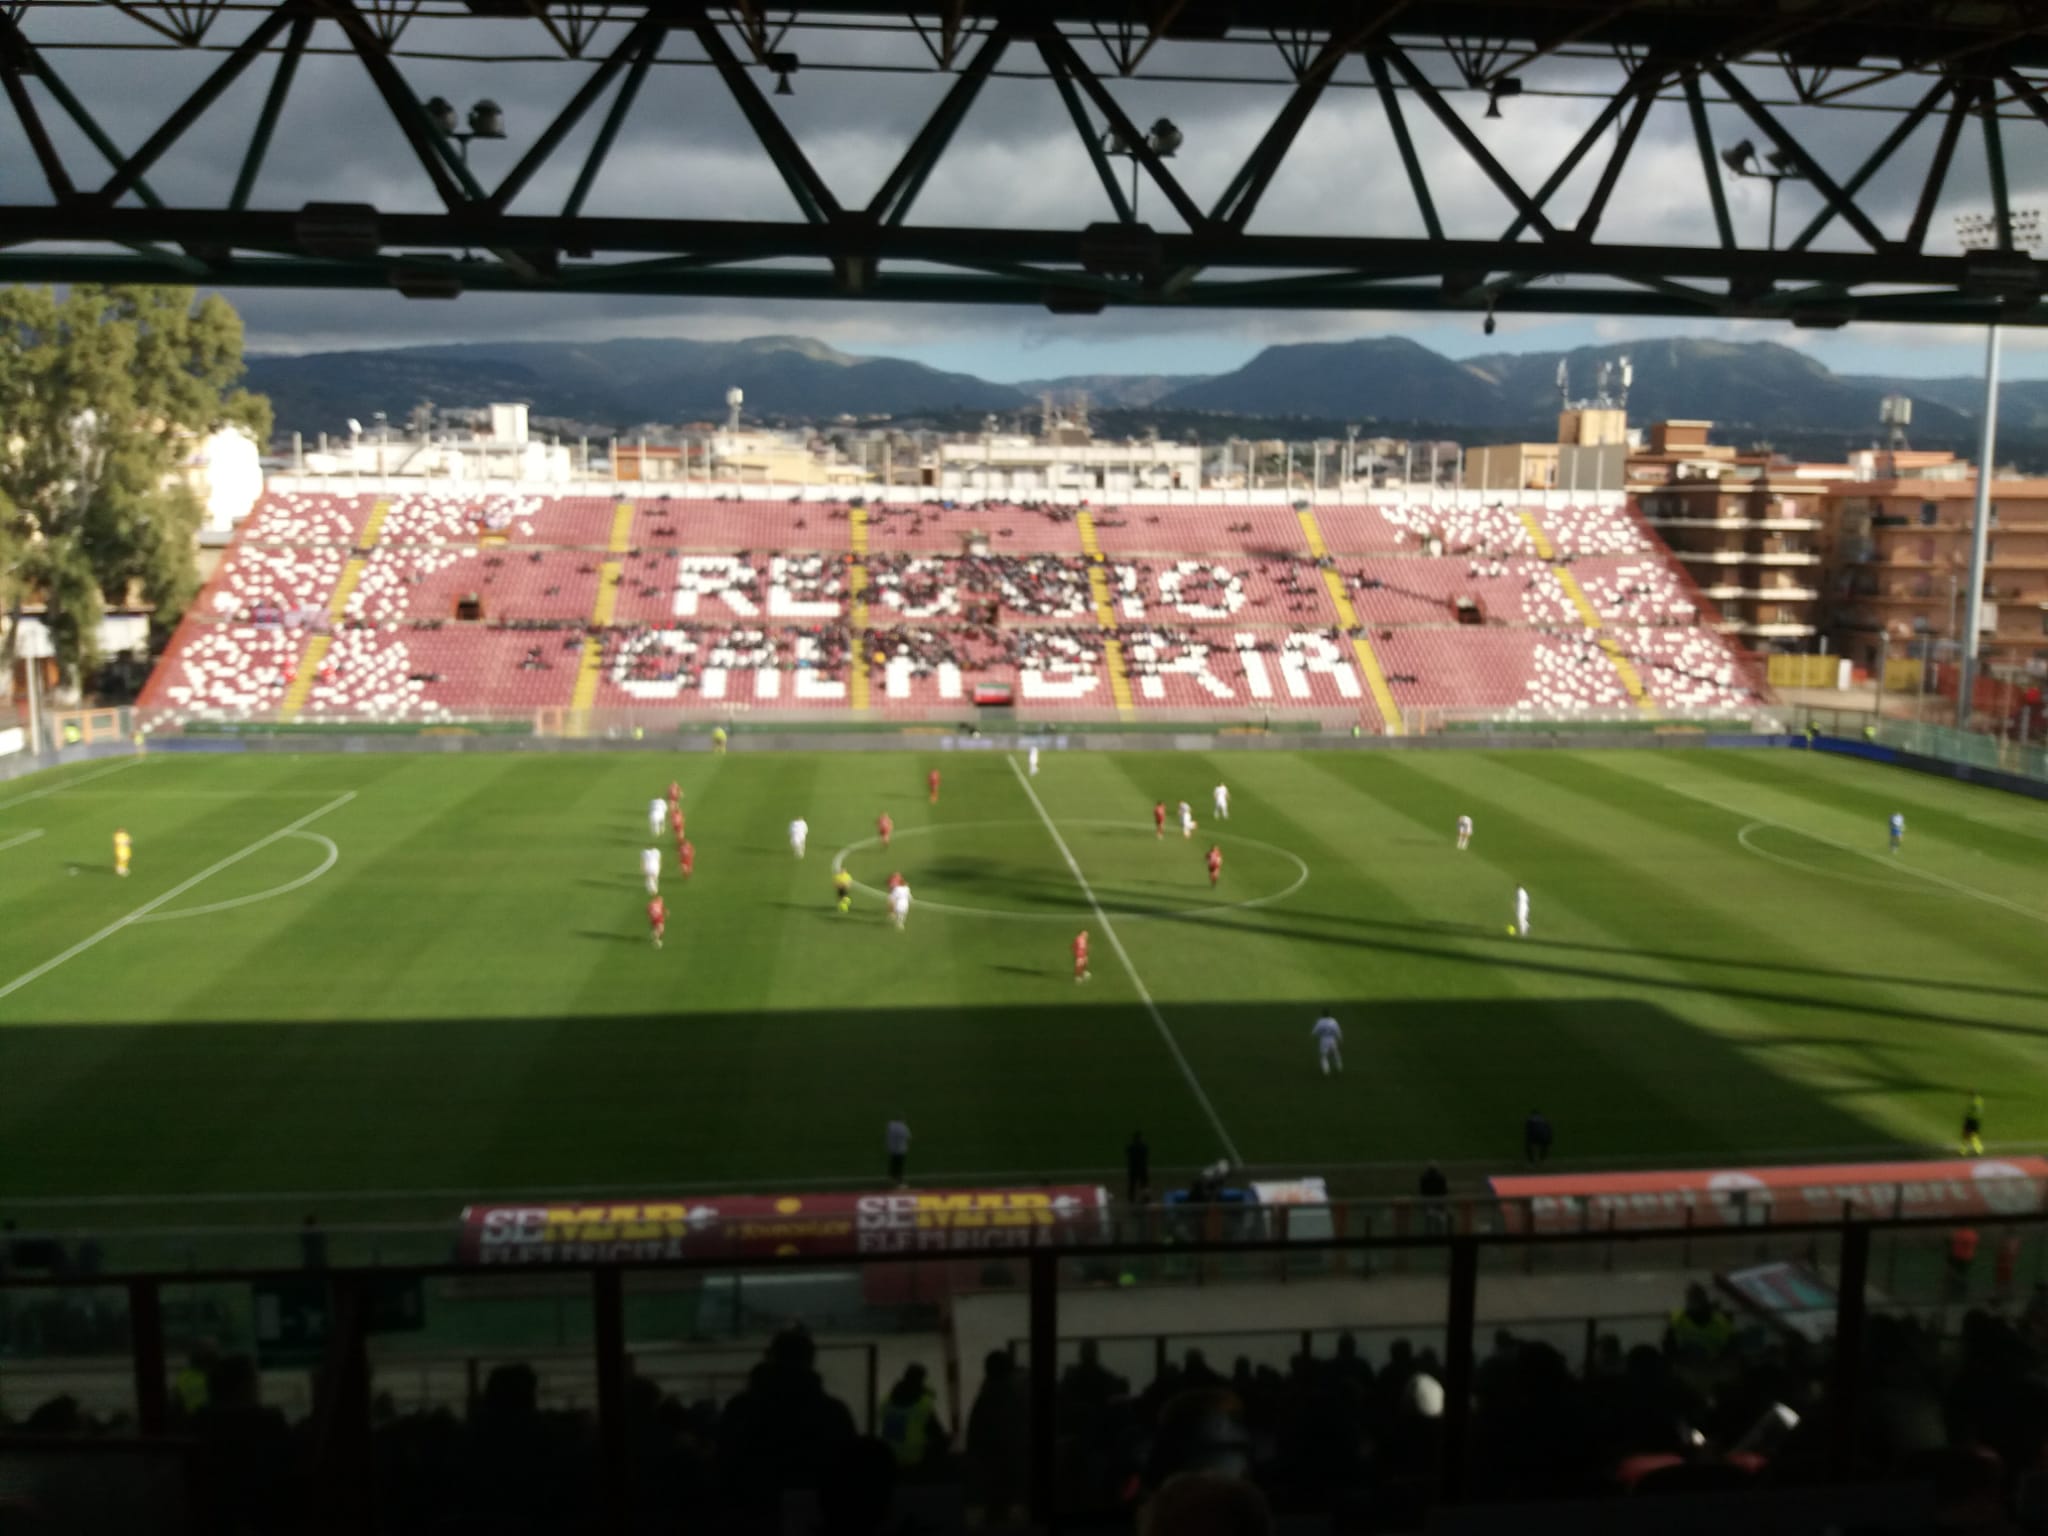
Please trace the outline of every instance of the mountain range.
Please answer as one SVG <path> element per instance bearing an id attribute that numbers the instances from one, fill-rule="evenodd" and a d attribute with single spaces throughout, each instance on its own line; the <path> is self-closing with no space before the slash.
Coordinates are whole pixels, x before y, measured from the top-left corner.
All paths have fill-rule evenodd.
<path id="1" fill-rule="evenodd" d="M 272 399 L 280 433 L 344 433 L 348 422 L 382 411 L 398 422 L 424 399 L 449 407 L 524 400 L 536 416 L 604 430 L 723 418 L 728 388 L 742 389 L 749 419 L 827 422 L 842 416 L 911 420 L 1032 411 L 1045 392 L 1066 398 L 1082 393 L 1128 428 L 1135 417 L 1157 417 L 1177 430 L 1198 430 L 1201 416 L 1275 421 L 1278 436 L 1290 418 L 1326 432 L 1346 423 L 1389 434 L 1419 422 L 1548 440 L 1554 431 L 1560 361 L 1575 395 L 1592 392 L 1601 364 L 1633 361 L 1629 414 L 1638 422 L 1674 417 L 1713 420 L 1727 441 L 1842 439 L 1845 446 L 1875 438 L 1880 398 L 1895 391 L 1914 398 L 1914 440 L 1967 444 L 1981 398 L 1980 380 L 1837 375 L 1807 354 L 1775 343 L 1676 338 L 1558 352 L 1494 353 L 1455 361 L 1403 337 L 1269 346 L 1237 370 L 1213 376 L 1087 375 L 1004 384 L 899 359 L 850 355 L 809 337 L 771 336 L 731 342 L 626 339 L 590 343 L 515 341 L 250 358 L 246 385 Z M 2048 431 L 2048 380 L 2007 384 L 2001 400 L 2001 427 L 2018 438 Z"/>

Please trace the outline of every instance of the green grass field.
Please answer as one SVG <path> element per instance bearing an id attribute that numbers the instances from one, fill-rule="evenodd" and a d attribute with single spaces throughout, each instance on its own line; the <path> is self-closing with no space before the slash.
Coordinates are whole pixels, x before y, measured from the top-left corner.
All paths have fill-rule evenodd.
<path id="1" fill-rule="evenodd" d="M 930 1182 L 1112 1170 L 1130 1130 L 1143 1127 L 1162 1166 L 1189 1166 L 1232 1149 L 1253 1166 L 1329 1174 L 1340 1190 L 1406 1189 L 1432 1155 L 1474 1174 L 1517 1158 L 1521 1116 L 1540 1105 L 1557 1121 L 1561 1159 L 1649 1164 L 1946 1149 L 1969 1089 L 1985 1091 L 1994 1146 L 2048 1140 L 2048 805 L 1807 752 L 1526 752 L 1049 754 L 1031 785 L 1005 754 L 173 756 L 83 766 L 0 786 L 0 1209 L 124 1211 L 116 1197 L 204 1197 L 191 1210 L 449 1213 L 470 1194 L 639 1188 L 802 1187 L 879 1177 L 883 1121 L 900 1112 L 915 1129 L 912 1176 Z M 648 945 L 638 865 L 648 799 L 675 777 L 684 785 L 696 878 L 664 877 L 672 917 L 665 949 Z M 829 872 L 838 852 L 867 888 L 900 868 L 918 898 L 906 933 L 893 932 L 874 893 L 836 913 Z M 1326 1003 L 1347 1029 L 1345 1076 L 1320 1077 L 1308 1026 Z M 1152 836 L 1151 802 L 1193 802 L 1197 840 Z M 1094 981 L 1074 984 L 1068 945 L 1084 922 L 1094 932 Z M 122 824 L 135 836 L 134 874 L 114 878 L 109 839 Z M 1507 933 L 1517 883 L 1532 892 L 1532 936 Z M 798 814 L 812 826 L 808 858 L 792 858 L 784 828 Z M 1903 855 L 1886 853 L 1885 818 L 1899 809 L 1910 823 Z M 1201 863 L 1213 831 L 1227 859 L 1214 893 Z M 1231 821 L 1210 823 L 1209 789 L 1231 785 Z M 887 856 L 869 842 L 884 809 L 899 829 Z M 1470 852 L 1452 847 L 1460 812 L 1478 824 Z M 941 803 L 926 804 L 924 772 L 944 769 Z"/>

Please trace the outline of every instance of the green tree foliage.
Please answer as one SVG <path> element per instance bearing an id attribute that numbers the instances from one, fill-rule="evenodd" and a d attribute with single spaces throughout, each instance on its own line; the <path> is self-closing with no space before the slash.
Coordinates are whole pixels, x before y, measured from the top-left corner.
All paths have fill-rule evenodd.
<path id="1" fill-rule="evenodd" d="M 188 288 L 79 286 L 61 295 L 40 287 L 0 290 L 0 602 L 41 601 L 64 673 L 79 677 L 94 661 L 94 637 L 105 606 L 134 600 L 152 606 L 159 629 L 173 623 L 197 590 L 195 538 L 204 511 L 177 472 L 198 441 L 220 427 L 237 424 L 263 444 L 272 426 L 268 401 L 234 387 L 243 370 L 241 322 L 232 307 L 218 295 L 196 300 Z"/>

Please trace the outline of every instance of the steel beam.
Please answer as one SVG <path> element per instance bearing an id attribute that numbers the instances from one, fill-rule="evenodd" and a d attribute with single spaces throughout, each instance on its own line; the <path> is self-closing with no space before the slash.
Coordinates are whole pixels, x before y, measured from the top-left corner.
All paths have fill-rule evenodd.
<path id="1" fill-rule="evenodd" d="M 112 167 L 119 167 L 126 158 L 56 71 L 25 39 L 10 16 L 0 12 L 0 36 L 10 35 L 24 69 L 33 72 L 67 115 Z M 135 189 L 139 198 L 151 208 L 162 208 L 162 204 L 146 181 L 138 178 Z"/>
<path id="2" fill-rule="evenodd" d="M 1478 138 L 1436 87 L 1426 78 L 1403 49 L 1387 49 L 1387 56 L 1412 90 L 1422 99 L 1469 157 L 1545 241 L 1554 241 L 1559 233 L 1539 208 Z"/>
<path id="3" fill-rule="evenodd" d="M 1572 276 L 1617 279 L 1660 276 L 1748 281 L 1769 277 L 1812 284 L 1960 287 L 1970 275 L 1964 258 L 1903 252 L 1726 250 L 1718 247 L 1581 242 L 1567 238 L 1542 247 L 1524 241 L 1506 250 L 1495 240 L 1241 233 L 1209 224 L 1201 232 L 1157 234 L 1164 265 L 1297 272 L 1319 268 L 1392 273 L 1497 270 L 1508 264 Z M 838 224 L 499 214 L 478 203 L 445 212 L 381 214 L 377 225 L 386 249 L 457 251 L 480 246 L 742 259 L 833 259 L 852 254 L 939 265 L 992 258 L 1082 269 L 1091 246 L 1087 232 L 1071 229 L 988 230 L 970 226 L 869 226 L 851 217 Z M 104 243 L 150 240 L 233 249 L 292 249 L 297 241 L 298 213 L 257 209 L 229 215 L 210 209 L 68 208 L 0 204 L 0 217 L 16 241 Z"/>
<path id="4" fill-rule="evenodd" d="M 803 212 L 813 223 L 828 223 L 841 218 L 841 206 L 714 25 L 707 15 L 699 19 L 692 30 Z"/>
<path id="5" fill-rule="evenodd" d="M 229 207 L 235 211 L 245 208 L 275 132 L 276 124 L 293 83 L 298 64 L 314 26 L 313 17 L 302 14 L 295 18 L 268 91 L 229 202 Z"/>
<path id="6" fill-rule="evenodd" d="M 868 220 L 900 225 L 986 82 L 1002 58 L 1011 38 L 1007 23 L 998 23 L 966 69 L 962 71 L 867 207 Z"/>
<path id="7" fill-rule="evenodd" d="M 629 31 L 610 55 L 593 71 L 487 199 L 491 207 L 502 210 L 509 206 L 533 175 L 540 170 L 592 104 L 630 60 L 636 58 L 650 43 L 657 47 L 667 28 L 651 16 L 645 16 Z"/>
<path id="8" fill-rule="evenodd" d="M 1190 230 L 1201 230 L 1207 221 L 1203 212 L 1179 183 L 1108 90 L 1080 58 L 1064 35 L 1055 30 L 1042 35 L 1039 44 L 1049 63 L 1057 58 L 1072 79 L 1090 98 L 1125 145 L 1170 202 Z"/>
<path id="9" fill-rule="evenodd" d="M 1648 87 L 1646 99 L 1653 102 L 1661 68 L 1657 76 L 1652 76 L 1646 68 L 1636 70 L 1625 89 L 1615 93 L 1552 173 L 1530 199 L 1539 211 L 1564 183 L 1630 102 Z M 1528 226 L 1528 217 L 1519 213 L 1502 235 L 1503 243 L 1515 241 Z"/>
<path id="10" fill-rule="evenodd" d="M 1096 172 L 1118 222 L 1130 223 L 1135 221 L 1135 211 L 1123 192 L 1121 184 L 1102 147 L 1099 135 L 1062 61 L 1040 44 L 1040 51 L 1052 80 Z"/>
<path id="11" fill-rule="evenodd" d="M 1426 177 L 1419 159 L 1382 52 L 1376 49 L 1368 52 L 1367 61 L 1408 180 L 1429 238 L 1434 241 L 1443 239 L 1443 230 Z"/>
<path id="12" fill-rule="evenodd" d="M 1978 92 L 1976 88 L 1959 86 L 1956 90 L 1922 186 L 1915 213 L 1905 241 L 1906 249 L 1917 256 L 1924 248 L 1926 237 L 1961 133 Z"/>
<path id="13" fill-rule="evenodd" d="M 578 217 L 598 174 L 606 161 L 619 131 L 630 112 L 662 40 L 658 36 L 645 42 L 634 59 L 579 173 L 563 211 L 563 219 L 573 221 Z"/>
<path id="14" fill-rule="evenodd" d="M 604 267 L 575 262 L 531 278 L 499 262 L 413 259 L 357 263 L 231 256 L 211 265 L 205 281 L 225 289 L 392 289 L 399 274 L 445 275 L 467 292 L 548 291 L 739 299 L 756 301 L 845 299 L 846 294 L 829 268 L 704 266 L 661 277 L 642 272 L 608 278 Z M 1090 295 L 1117 307 L 1298 311 L 1443 311 L 1442 283 L 1371 282 L 1369 274 L 1346 274 L 1325 286 L 1304 285 L 1248 299 L 1239 285 L 1194 283 L 1167 299 L 1145 286 L 1106 284 Z M 194 275 L 168 253 L 97 254 L 0 251 L 0 282 L 191 283 Z M 2020 309 L 1946 288 L 1914 294 L 1885 293 L 1827 305 L 1843 317 L 1916 324 L 2048 325 L 2048 307 L 2035 303 Z M 1495 305 L 1501 313 L 1699 318 L 1700 305 L 1665 292 L 1629 287 L 1542 284 L 1503 294 Z M 1048 287 L 1005 277 L 953 273 L 881 272 L 861 296 L 878 302 L 1042 306 Z M 1714 313 L 1725 317 L 1785 319 L 1787 304 L 1723 300 Z M 1053 287 L 1081 286 L 1079 273 Z"/>
<path id="15" fill-rule="evenodd" d="M 481 196 L 481 190 L 463 168 L 453 163 L 447 152 L 445 141 L 397 70 L 383 44 L 349 0 L 313 0 L 337 24 L 364 67 L 442 202 L 452 209 Z"/>
<path id="16" fill-rule="evenodd" d="M 1945 80 L 1936 84 L 1894 128 L 1843 186 L 1845 196 L 1853 198 L 1937 106 L 1943 97 L 1956 88 L 1953 82 Z M 1836 216 L 1836 208 L 1831 204 L 1822 209 L 1791 243 L 1789 249 L 1805 249 Z"/>
<path id="17" fill-rule="evenodd" d="M 10 17 L 0 14 L 0 83 L 27 137 L 55 201 L 61 205 L 70 203 L 76 195 L 74 185 L 21 77 L 21 50 L 16 46 L 19 36 Z"/>
<path id="18" fill-rule="evenodd" d="M 1737 244 L 1728 207 L 1721 169 L 1696 72 L 1687 72 L 1684 81 L 1684 90 L 1721 247 L 1726 250 L 1736 250 Z"/>
<path id="19" fill-rule="evenodd" d="M 1709 66 L 1709 73 L 1730 97 L 1797 167 L 1821 195 L 1876 251 L 1885 251 L 1892 244 L 1852 199 L 1848 197 L 1794 135 L 1790 134 L 1724 64 Z"/>
<path id="20" fill-rule="evenodd" d="M 1636 96 L 1634 107 L 1625 123 L 1595 189 L 1573 232 L 1575 239 L 1589 242 L 1594 236 L 1617 181 L 1650 110 L 1655 104 L 1657 87 L 1662 77 L 1661 66 L 1646 65 L 1641 73 L 1647 75 L 1646 83 Z"/>
<path id="21" fill-rule="evenodd" d="M 135 153 L 124 160 L 110 179 L 87 199 L 98 204 L 111 204 L 136 185 L 143 175 L 298 16 L 297 4 L 287 3 L 265 17 Z"/>

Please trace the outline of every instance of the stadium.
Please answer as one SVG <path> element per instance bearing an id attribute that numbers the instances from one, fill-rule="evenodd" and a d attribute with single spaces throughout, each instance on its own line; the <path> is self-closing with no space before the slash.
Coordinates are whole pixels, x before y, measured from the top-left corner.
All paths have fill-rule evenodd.
<path id="1" fill-rule="evenodd" d="M 2048 1101 L 2040 1078 L 2048 825 L 2034 626 L 2031 484 L 1926 451 L 1909 520 L 1902 438 L 1882 475 L 1807 474 L 1774 450 L 1711 452 L 1691 419 L 1634 430 L 1603 372 L 1598 399 L 1565 402 L 1547 484 L 1490 482 L 1480 450 L 1374 475 L 1340 442 L 1269 471 L 1177 444 L 1091 442 L 1071 414 L 1016 442 L 986 426 L 882 472 L 732 415 L 693 445 L 544 446 L 515 404 L 474 440 L 377 432 L 279 456 L 194 543 L 204 557 L 129 698 L 99 697 L 62 655 L 64 582 L 32 573 L 7 618 L 23 711 L 0 722 L 0 1531 L 275 1532 L 1503 1531 L 2025 1531 L 2048 1526 Z M 1623 139 L 1551 289 L 1514 279 L 1550 184 L 1477 273 L 1442 232 L 1305 249 L 1247 222 L 1301 121 L 1260 144 L 1214 214 L 1156 234 L 1105 153 L 1179 209 L 1173 140 L 1139 133 L 1073 39 L 1124 37 L 1124 68 L 1271 41 L 1244 7 L 948 7 L 874 24 L 946 81 L 931 162 L 1006 48 L 1032 45 L 1059 100 L 1130 130 L 1093 153 L 1118 219 L 1075 245 L 1017 230 L 1002 261 L 901 216 L 933 165 L 905 159 L 856 230 L 775 115 L 806 50 L 802 90 L 873 8 L 813 6 L 776 35 L 755 12 L 467 6 L 425 16 L 439 39 L 539 28 L 583 81 L 494 202 L 470 177 L 470 139 L 411 93 L 439 56 L 376 8 L 247 6 L 223 44 L 187 8 L 111 7 L 219 72 L 83 201 L 37 110 L 75 117 L 63 18 L 0 16 L 0 74 L 51 203 L 18 202 L 9 281 L 321 289 L 618 291 L 934 303 L 1378 307 L 1623 312 L 1726 280 L 1722 316 L 1856 305 L 1872 320 L 2041 324 L 1996 148 L 2001 106 L 2040 120 L 2038 21 L 1873 14 L 1854 66 L 1935 89 L 1838 185 L 1788 129 L 1784 146 L 1845 226 L 1899 142 L 1938 137 L 1928 208 L 1973 113 L 1988 121 L 2004 265 L 1876 248 L 1602 246 L 1597 217 L 1651 106 L 1756 110 L 1757 59 L 1796 37 L 1847 46 L 1817 13 L 1482 15 L 1458 0 L 1401 23 L 1300 4 L 1288 125 L 1345 66 L 1385 105 L 1410 176 L 1423 177 L 1397 102 L 1464 122 L 1421 35 L 1461 23 L 1564 68 L 1583 46 L 1637 65 L 1588 129 Z M 812 226 L 585 218 L 583 195 L 673 33 L 730 89 Z M 362 237 L 340 204 L 252 215 L 248 197 L 299 63 L 332 31 L 456 197 Z M 1839 562 L 1845 605 L 1944 601 L 1861 586 L 1856 567 L 1948 568 L 1972 527 L 1937 501 L 1966 483 L 1977 499 L 1966 622 L 1856 632 L 1875 666 L 1789 643 Z M 241 70 L 274 54 L 276 76 L 227 207 L 167 207 L 144 178 Z M 507 207 L 611 88 L 618 88 L 560 229 Z M 0 536 L 36 446 L 121 409 L 102 401 L 0 445 Z M 1718 510 L 1704 545 L 1672 498 L 1750 476 L 1755 527 Z M 106 622 L 145 624 L 140 577 L 103 580 Z M 51 512 L 0 568 L 56 571 Z M 1496 118 L 1508 72 L 1464 81 Z M 98 493 L 50 470 L 51 504 Z"/>

